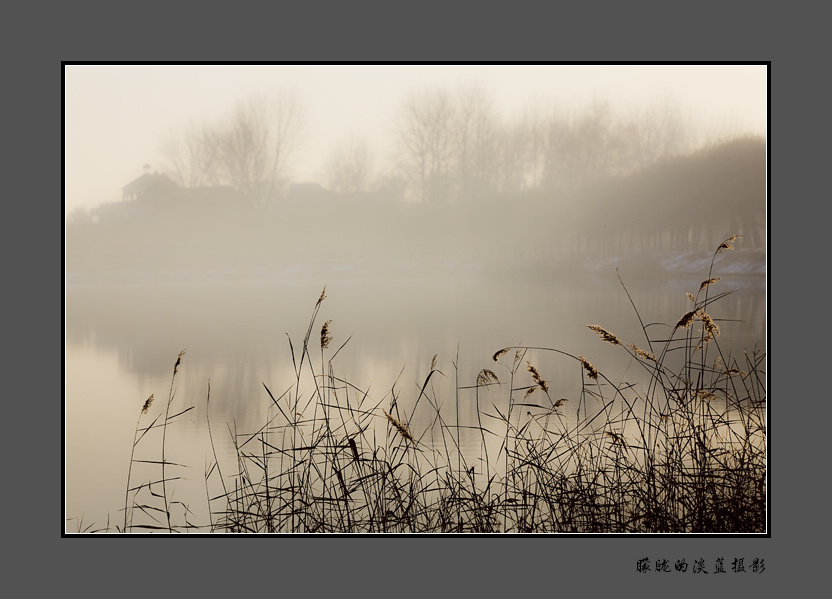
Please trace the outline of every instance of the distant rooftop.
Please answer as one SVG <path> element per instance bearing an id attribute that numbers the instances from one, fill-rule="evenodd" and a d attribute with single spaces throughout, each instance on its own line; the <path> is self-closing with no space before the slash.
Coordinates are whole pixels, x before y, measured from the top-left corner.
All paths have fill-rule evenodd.
<path id="1" fill-rule="evenodd" d="M 122 188 L 124 199 L 137 199 L 147 194 L 152 191 L 157 192 L 161 190 L 168 190 L 177 187 L 176 183 L 165 174 L 155 173 L 145 173 Z"/>

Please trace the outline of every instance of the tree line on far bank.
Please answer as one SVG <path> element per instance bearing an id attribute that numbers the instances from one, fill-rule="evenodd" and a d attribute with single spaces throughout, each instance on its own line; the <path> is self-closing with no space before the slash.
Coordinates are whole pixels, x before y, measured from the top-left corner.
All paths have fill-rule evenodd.
<path id="1" fill-rule="evenodd" d="M 102 224 L 67 223 L 67 270 L 183 268 L 280 268 L 295 265 L 430 267 L 434 265 L 486 264 L 498 266 L 570 264 L 578 268 L 584 259 L 660 258 L 665 252 L 686 253 L 713 248 L 713 238 L 721 240 L 736 233 L 744 236 L 740 248 L 762 252 L 766 243 L 766 143 L 762 138 L 742 137 L 696 152 L 663 161 L 627 174 L 612 174 L 561 187 L 479 195 L 477 201 L 435 202 L 403 201 L 384 195 L 327 196 L 326 201 L 281 201 L 270 210 L 235 210 L 219 213 L 205 209 L 167 210 L 160 205 L 139 220 Z"/>
<path id="2" fill-rule="evenodd" d="M 597 101 L 580 108 L 565 108 L 554 103 L 534 102 L 517 115 L 499 115 L 490 94 L 480 85 L 415 90 L 406 95 L 396 113 L 391 142 L 384 152 L 359 133 L 332 141 L 332 147 L 323 151 L 321 185 L 334 192 L 347 195 L 379 193 L 399 199 L 435 204 L 474 201 L 484 196 L 522 193 L 537 190 L 561 190 L 595 180 L 635 173 L 738 132 L 707 130 L 693 123 L 674 100 L 665 97 L 651 105 L 624 111 L 614 109 L 609 102 Z M 254 95 L 241 99 L 230 113 L 217 121 L 195 121 L 165 137 L 161 149 L 165 172 L 182 187 L 229 185 L 253 209 L 265 209 L 285 197 L 304 139 L 307 116 L 297 95 L 282 92 L 272 96 Z"/>

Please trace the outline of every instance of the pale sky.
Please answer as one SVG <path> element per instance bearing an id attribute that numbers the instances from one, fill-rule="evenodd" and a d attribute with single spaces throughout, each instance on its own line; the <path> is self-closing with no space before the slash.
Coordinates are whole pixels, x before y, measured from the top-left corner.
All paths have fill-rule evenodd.
<path id="1" fill-rule="evenodd" d="M 362 135 L 380 152 L 392 142 L 398 109 L 410 92 L 439 87 L 453 91 L 462 85 L 480 84 L 493 100 L 499 116 L 512 118 L 534 102 L 579 107 L 595 100 L 608 101 L 615 110 L 645 107 L 667 98 L 678 102 L 684 113 L 715 126 L 726 124 L 736 130 L 767 135 L 767 73 L 765 65 L 650 66 L 646 65 L 417 65 L 413 66 L 271 65 L 264 66 L 140 65 L 65 65 L 65 201 L 67 214 L 77 207 L 91 208 L 103 202 L 121 200 L 121 188 L 142 173 L 143 164 L 149 163 L 154 171 L 163 169 L 160 147 L 164 137 L 195 121 L 216 122 L 230 113 L 236 102 L 254 93 L 295 92 L 305 114 L 305 143 L 293 170 L 293 181 L 322 181 L 321 169 L 334 145 L 352 134 Z"/>

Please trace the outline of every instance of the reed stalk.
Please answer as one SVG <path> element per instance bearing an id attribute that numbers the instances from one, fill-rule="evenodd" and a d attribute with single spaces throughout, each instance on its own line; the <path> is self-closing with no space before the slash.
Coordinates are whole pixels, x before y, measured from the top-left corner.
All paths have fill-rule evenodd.
<path id="1" fill-rule="evenodd" d="M 270 414 L 257 431 L 241 432 L 229 425 L 237 472 L 223 477 L 209 419 L 207 428 L 213 456 L 204 478 L 220 477 L 223 493 L 208 497 L 210 530 L 242 533 L 495 533 L 765 533 L 767 508 L 767 464 L 765 354 L 753 350 L 738 359 L 721 351 L 719 324 L 711 310 L 726 293 L 712 293 L 720 279 L 713 276 L 715 257 L 731 248 L 736 236 L 720 245 L 696 294 L 689 293 L 690 309 L 665 325 L 646 324 L 619 275 L 645 338 L 633 344 L 598 324 L 586 325 L 601 343 L 613 344 L 629 364 L 635 364 L 641 380 L 613 382 L 610 365 L 552 347 L 517 345 L 497 350 L 492 360 L 508 372 L 501 376 L 484 367 L 470 384 L 459 369 L 459 352 L 454 359 L 452 406 L 443 406 L 443 386 L 435 355 L 422 383 L 400 391 L 397 380 L 380 399 L 338 375 L 333 360 L 346 344 L 327 357 L 332 335 L 330 319 L 320 328 L 320 361 L 310 359 L 309 340 L 326 291 L 318 299 L 298 354 L 289 338 L 295 381 L 277 397 L 264 382 Z M 157 520 L 141 528 L 171 533 L 194 528 L 171 520 L 172 491 L 165 448 L 168 423 L 183 413 L 171 415 L 175 380 L 183 352 L 177 358 L 166 407 L 147 427 L 136 426 L 131 452 L 122 532 L 133 530 L 133 513 L 137 508 Z M 134 488 L 131 484 L 136 448 L 154 427 L 161 428 L 160 478 Z M 582 375 L 577 395 L 561 391 L 545 371 L 552 360 L 568 360 Z M 138 493 L 160 483 L 163 510 L 135 500 Z M 474 402 L 475 420 L 463 422 L 462 406 Z M 465 435 L 475 435 L 479 447 L 466 454 Z M 152 403 L 152 395 L 143 406 L 143 414 Z"/>

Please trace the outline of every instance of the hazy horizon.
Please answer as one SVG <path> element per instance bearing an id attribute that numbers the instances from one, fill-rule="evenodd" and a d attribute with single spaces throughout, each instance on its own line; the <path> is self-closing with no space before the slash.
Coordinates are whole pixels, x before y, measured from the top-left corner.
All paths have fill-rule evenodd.
<path id="1" fill-rule="evenodd" d="M 432 89 L 456 90 L 477 84 L 488 95 L 497 117 L 511 122 L 532 106 L 555 106 L 564 111 L 579 109 L 597 101 L 608 102 L 613 110 L 623 113 L 667 101 L 676 103 L 685 116 L 694 119 L 693 125 L 766 136 L 767 120 L 767 69 L 766 65 L 407 65 L 354 66 L 346 65 L 66 65 L 65 70 L 65 213 L 121 199 L 121 188 L 140 175 L 145 164 L 160 172 L 165 168 L 161 147 L 165 138 L 198 121 L 215 122 L 224 119 L 239 102 L 254 94 L 293 93 L 305 115 L 303 142 L 289 172 L 290 180 L 324 182 L 324 162 L 337 145 L 353 136 L 361 136 L 379 156 L 390 156 L 400 111 L 409 94 Z"/>
<path id="2" fill-rule="evenodd" d="M 66 530 L 143 531 L 236 531 L 265 514 L 268 531 L 394 531 L 424 520 L 429 531 L 569 532 L 753 532 L 764 527 L 765 389 L 767 339 L 767 66 L 65 66 L 64 392 Z M 262 448 L 263 481 L 242 472 Z M 654 486 L 670 470 L 681 472 L 667 494 Z M 304 111 L 305 145 L 295 147 L 298 113 Z M 699 496 L 704 475 L 715 492 L 697 504 L 687 500 Z M 641 453 L 647 430 L 660 452 Z M 727 456 L 721 468 L 705 472 L 714 455 Z"/>

